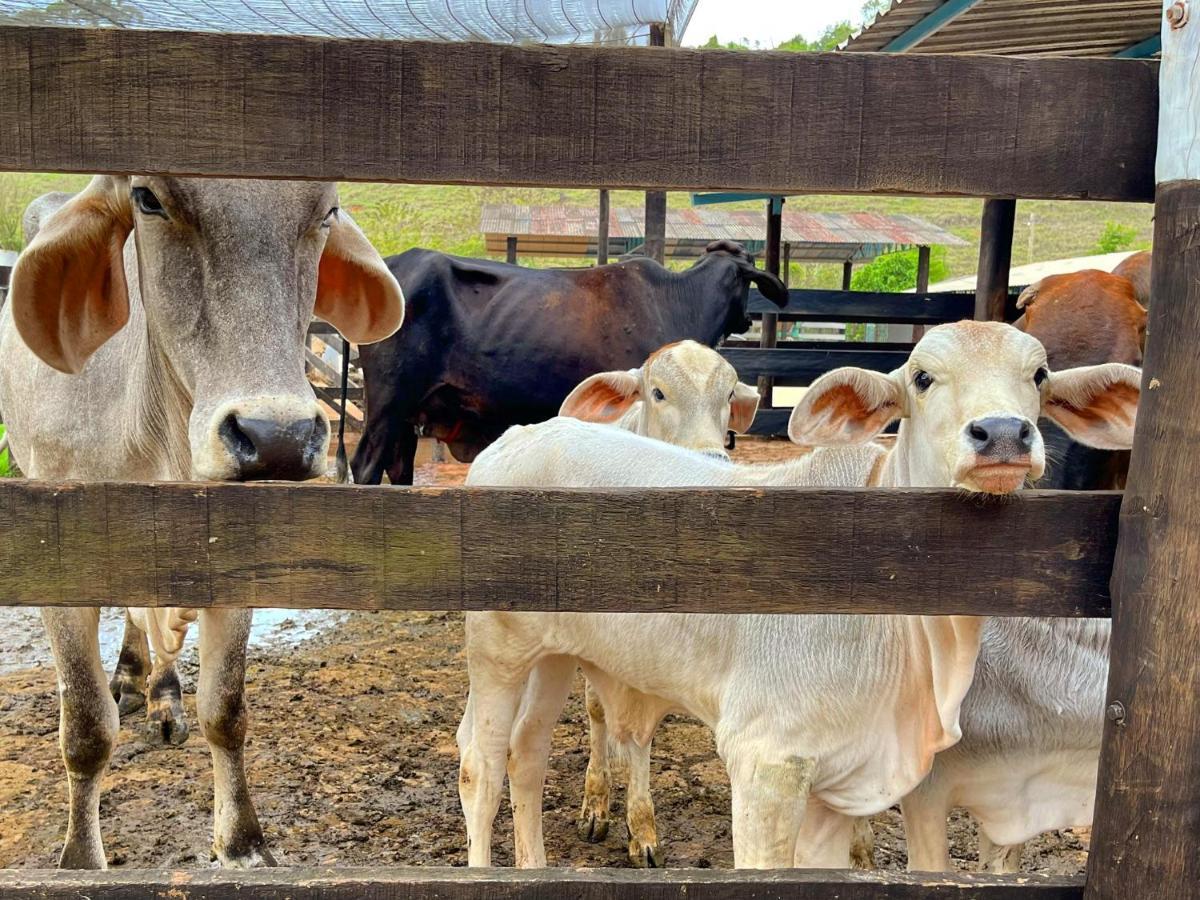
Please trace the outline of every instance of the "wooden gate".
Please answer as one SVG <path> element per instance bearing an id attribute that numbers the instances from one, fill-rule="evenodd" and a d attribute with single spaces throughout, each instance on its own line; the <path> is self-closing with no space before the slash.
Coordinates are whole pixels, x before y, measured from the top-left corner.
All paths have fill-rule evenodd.
<path id="1" fill-rule="evenodd" d="M 1007 504 L 980 506 L 951 491 L 768 490 L 678 491 L 395 490 L 283 485 L 0 484 L 0 593 L 5 604 L 670 611 L 1106 615 L 1113 590 L 1113 667 L 1088 879 L 799 872 L 462 871 L 442 869 L 0 873 L 0 895 L 16 897 L 112 897 L 711 898 L 1189 898 L 1200 892 L 1197 824 L 1200 820 L 1200 537 L 1197 532 L 1200 408 L 1194 344 L 1200 325 L 1200 95 L 1188 84 L 1200 36 L 1200 17 L 1165 35 L 1153 306 L 1140 425 L 1126 495 L 1029 493 Z M 728 189 L 771 193 L 883 193 L 1151 201 L 1154 197 L 1159 66 L 1143 61 L 751 53 L 491 45 L 4 27 L 0 37 L 0 169 L 33 170 L 685 190 Z"/>

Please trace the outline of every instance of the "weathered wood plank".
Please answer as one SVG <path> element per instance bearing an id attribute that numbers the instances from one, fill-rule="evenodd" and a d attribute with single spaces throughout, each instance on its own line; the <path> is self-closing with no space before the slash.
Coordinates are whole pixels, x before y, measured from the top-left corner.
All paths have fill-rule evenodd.
<path id="1" fill-rule="evenodd" d="M 152 895 L 184 900 L 368 900 L 558 900 L 629 900 L 729 900 L 752 897 L 756 900 L 998 900 L 1078 900 L 1082 895 L 1082 878 L 1027 875 L 1007 876 L 876 873 L 795 870 L 777 871 L 687 870 L 662 871 L 469 869 L 424 867 L 387 869 L 380 868 L 163 871 L 142 870 L 90 872 L 0 870 L 0 895 L 15 900 L 138 900 Z"/>
<path id="2" fill-rule="evenodd" d="M 853 343 L 840 343 L 837 348 L 801 349 L 718 348 L 721 355 L 737 370 L 740 381 L 753 385 L 758 378 L 769 375 L 773 377 L 776 384 L 788 386 L 808 385 L 819 376 L 833 369 L 845 366 L 855 366 L 879 372 L 889 372 L 904 364 L 909 356 L 909 351 L 894 349 L 871 349 L 871 344 Z"/>
<path id="3" fill-rule="evenodd" d="M 999 504 L 957 492 L 928 490 L 684 489 L 577 491 L 376 488 L 282 484 L 56 484 L 0 480 L 0 605 L 230 606 L 235 607 L 774 612 L 906 612 L 1023 615 L 1106 616 L 1119 493 L 1031 492 Z"/>
<path id="4" fill-rule="evenodd" d="M 1166 900 L 1200 897 L 1200 777 L 1200 620 L 1195 607 L 1200 584 L 1199 492 L 1200 459 L 1193 449 L 1200 438 L 1200 377 L 1195 358 L 1195 338 L 1200 324 L 1200 179 L 1160 185 L 1155 209 L 1154 302 L 1150 309 L 1143 387 L 1112 586 L 1118 601 L 1113 631 L 1108 697 L 1110 705 L 1101 760 L 1090 868 L 1089 896 L 1101 900 L 1118 900 L 1139 895 L 1142 885 L 1154 885 L 1149 895 Z M 1190 75 L 1179 90 L 1197 91 Z M 1195 46 L 1200 46 L 1200 23 L 1196 24 Z M 1189 73 L 1200 55 L 1193 50 Z"/>
<path id="5" fill-rule="evenodd" d="M 0 170 L 102 171 L 408 182 L 801 193 L 823 192 L 1151 200 L 1158 68 L 1149 61 L 852 54 L 733 53 L 663 48 L 600 48 L 380 41 L 121 30 L 3 27 L 0 41 Z"/>
<path id="6" fill-rule="evenodd" d="M 984 321 L 1005 321 L 1008 297 L 1009 276 L 1016 205 L 1015 198 L 987 199 L 984 204 L 981 223 L 981 235 L 974 310 L 974 319 Z"/>

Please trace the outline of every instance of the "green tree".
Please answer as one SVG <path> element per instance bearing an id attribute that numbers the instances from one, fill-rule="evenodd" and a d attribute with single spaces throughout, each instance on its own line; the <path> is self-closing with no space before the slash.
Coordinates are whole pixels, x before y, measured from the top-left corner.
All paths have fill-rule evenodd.
<path id="1" fill-rule="evenodd" d="M 1095 253 L 1101 254 L 1117 252 L 1128 249 L 1133 245 L 1137 237 L 1137 229 L 1132 226 L 1127 226 L 1111 221 L 1106 221 L 1103 231 L 1095 247 Z"/>
<path id="2" fill-rule="evenodd" d="M 812 41 L 806 40 L 803 36 L 798 34 L 776 46 L 775 50 L 798 52 L 817 52 L 834 50 L 854 33 L 855 29 L 851 22 L 847 20 L 829 25 L 819 37 Z"/>
<path id="3" fill-rule="evenodd" d="M 863 24 L 866 25 L 874 21 L 876 16 L 885 12 L 892 6 L 891 0 L 866 0 L 861 7 L 861 19 Z"/>
<path id="4" fill-rule="evenodd" d="M 714 33 L 703 45 L 700 45 L 699 49 L 715 49 L 738 50 L 748 50 L 751 48 L 745 43 L 740 43 L 732 41 L 722 44 Z"/>
<path id="5" fill-rule="evenodd" d="M 918 251 L 914 249 L 882 255 L 858 269 L 852 276 L 851 290 L 883 292 L 902 292 L 916 287 L 917 279 Z M 946 275 L 945 248 L 935 246 L 931 251 L 929 280 L 933 282 L 943 279 Z"/>

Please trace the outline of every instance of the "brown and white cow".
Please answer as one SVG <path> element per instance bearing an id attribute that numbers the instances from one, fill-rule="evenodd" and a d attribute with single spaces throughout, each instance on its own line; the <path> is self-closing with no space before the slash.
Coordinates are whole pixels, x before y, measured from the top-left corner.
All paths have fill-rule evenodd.
<path id="1" fill-rule="evenodd" d="M 31 239 L 14 268 L 9 302 L 0 318 L 0 400 L 13 456 L 29 478 L 132 481 L 188 480 L 308 479 L 324 472 L 330 428 L 304 375 L 303 339 L 314 312 L 355 341 L 375 341 L 393 334 L 403 319 L 403 294 L 374 249 L 351 221 L 339 213 L 336 187 L 329 183 L 97 176 L 79 195 L 47 198 L 30 209 Z M 118 731 L 118 711 L 101 663 L 97 638 L 98 608 L 54 607 L 43 610 L 57 669 L 61 712 L 60 741 L 69 783 L 69 817 L 61 867 L 101 868 L 106 865 L 99 820 L 101 783 Z M 214 857 L 225 866 L 271 864 L 244 773 L 243 747 L 247 726 L 243 679 L 250 610 L 215 609 L 199 611 L 200 663 L 196 705 L 214 766 Z M 194 610 L 136 610 L 137 636 L 126 647 L 144 650 L 147 632 L 159 664 L 173 660 Z"/>

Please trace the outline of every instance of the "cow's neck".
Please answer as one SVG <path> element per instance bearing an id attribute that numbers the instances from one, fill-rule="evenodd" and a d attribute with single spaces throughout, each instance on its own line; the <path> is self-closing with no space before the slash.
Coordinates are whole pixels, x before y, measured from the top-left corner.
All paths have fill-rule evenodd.
<path id="1" fill-rule="evenodd" d="M 711 346 L 727 335 L 726 325 L 732 301 L 729 296 L 720 292 L 716 273 L 712 272 L 712 264 L 723 264 L 720 260 L 706 260 L 675 276 L 674 289 L 669 295 L 680 314 L 675 321 L 681 326 L 676 339 L 689 337 Z"/>
<path id="2" fill-rule="evenodd" d="M 149 328 L 139 291 L 130 285 L 130 319 L 126 326 L 132 344 L 129 359 L 132 414 L 125 420 L 124 435 L 127 451 L 136 458 L 147 460 L 147 470 L 161 473 L 161 477 L 170 480 L 189 480 L 191 473 L 191 461 L 188 425 L 193 400 L 176 373 L 165 350 Z"/>

